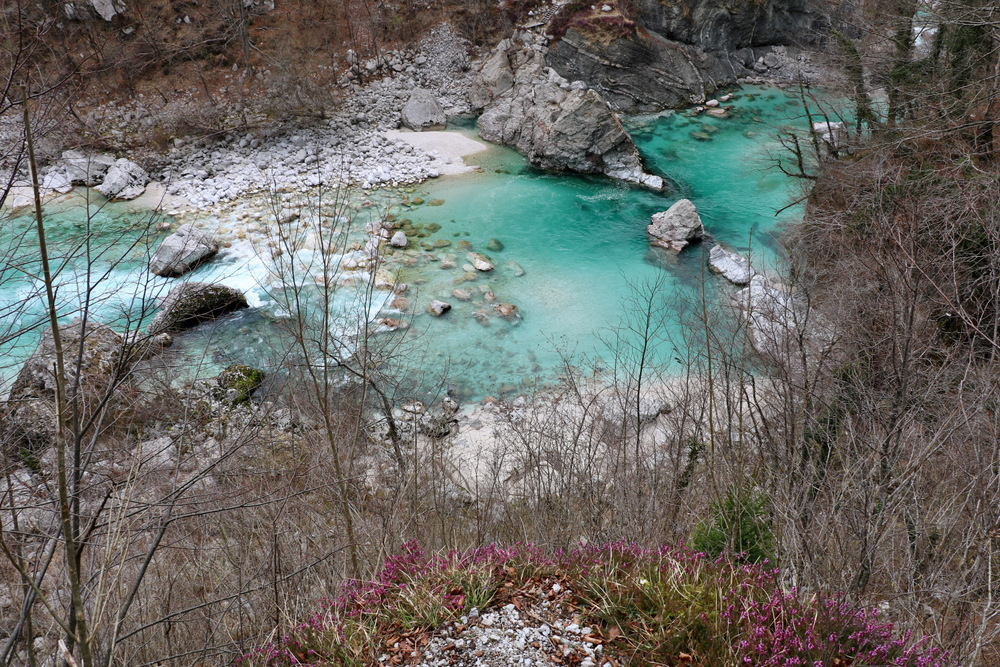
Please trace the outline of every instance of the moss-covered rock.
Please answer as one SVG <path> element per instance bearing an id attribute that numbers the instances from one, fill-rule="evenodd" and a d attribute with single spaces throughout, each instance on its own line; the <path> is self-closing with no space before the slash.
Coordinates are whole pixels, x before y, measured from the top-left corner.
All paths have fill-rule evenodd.
<path id="1" fill-rule="evenodd" d="M 247 401 L 251 396 L 261 385 L 266 377 L 263 371 L 248 365 L 238 364 L 230 364 L 216 379 L 220 399 L 225 400 L 236 406 Z"/>

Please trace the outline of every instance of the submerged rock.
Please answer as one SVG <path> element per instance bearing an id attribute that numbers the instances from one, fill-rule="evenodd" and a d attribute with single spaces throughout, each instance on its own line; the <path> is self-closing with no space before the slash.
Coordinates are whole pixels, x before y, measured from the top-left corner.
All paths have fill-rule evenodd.
<path id="1" fill-rule="evenodd" d="M 220 247 L 212 236 L 203 231 L 196 229 L 190 224 L 183 224 L 177 231 L 162 242 L 149 260 L 149 270 L 156 275 L 167 277 L 175 277 L 180 276 L 192 270 L 217 254 Z"/>
<path id="2" fill-rule="evenodd" d="M 500 303 L 495 306 L 495 310 L 505 319 L 512 321 L 517 320 L 521 318 L 520 312 L 518 308 L 515 304 L 507 303 Z"/>
<path id="3" fill-rule="evenodd" d="M 445 129 L 447 118 L 444 110 L 436 98 L 428 91 L 424 89 L 416 89 L 403 108 L 401 114 L 402 124 L 416 131 L 431 130 L 441 130 Z"/>
<path id="4" fill-rule="evenodd" d="M 246 299 L 241 292 L 231 287 L 198 282 L 189 282 L 174 287 L 160 303 L 161 310 L 154 318 L 149 328 L 150 336 L 163 332 L 180 331 L 217 318 L 225 314 L 248 307 Z"/>
<path id="5" fill-rule="evenodd" d="M 754 272 L 748 259 L 735 252 L 726 250 L 717 244 L 709 251 L 709 265 L 711 269 L 722 276 L 735 285 L 746 285 L 750 280 Z"/>
<path id="6" fill-rule="evenodd" d="M 452 290 L 453 296 L 460 301 L 469 301 L 472 297 L 470 291 L 463 289 L 457 288 Z"/>
<path id="7" fill-rule="evenodd" d="M 108 170 L 101 184 L 95 188 L 99 192 L 109 199 L 116 199 L 129 200 L 137 198 L 143 194 L 150 179 L 148 173 L 140 166 L 126 159 L 120 158 Z"/>
<path id="8" fill-rule="evenodd" d="M 674 204 L 666 211 L 654 214 L 651 218 L 651 224 L 647 226 L 647 233 L 652 237 L 651 244 L 678 252 L 682 250 L 693 241 L 700 240 L 704 234 L 704 228 L 701 220 L 693 203 L 687 199 L 682 199 Z"/>

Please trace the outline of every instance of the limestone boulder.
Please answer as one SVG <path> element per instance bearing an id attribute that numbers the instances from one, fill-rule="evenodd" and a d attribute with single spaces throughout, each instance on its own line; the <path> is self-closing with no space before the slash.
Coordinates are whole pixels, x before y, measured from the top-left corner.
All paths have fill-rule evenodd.
<path id="1" fill-rule="evenodd" d="M 596 91 L 573 86 L 545 64 L 544 57 L 536 45 L 515 40 L 503 40 L 490 60 L 500 63 L 501 53 L 514 75 L 510 87 L 495 85 L 494 80 L 482 74 L 477 80 L 480 86 L 495 92 L 478 121 L 482 138 L 513 147 L 526 156 L 531 164 L 545 170 L 600 174 L 662 190 L 663 178 L 645 172 L 637 148 L 614 112 Z"/>
<path id="2" fill-rule="evenodd" d="M 166 277 L 175 277 L 180 276 L 192 270 L 213 257 L 218 253 L 219 245 L 211 235 L 195 228 L 190 224 L 184 224 L 173 234 L 164 240 L 151 257 L 149 263 L 149 269 L 153 274 Z"/>
<path id="3" fill-rule="evenodd" d="M 490 260 L 483 254 L 474 252 L 469 252 L 467 258 L 476 271 L 485 272 L 493 271 L 494 266 Z"/>
<path id="4" fill-rule="evenodd" d="M 116 161 L 108 170 L 101 184 L 95 188 L 99 192 L 109 199 L 116 199 L 129 200 L 137 198 L 143 194 L 150 179 L 148 173 L 140 166 L 126 159 L 122 158 Z"/>
<path id="5" fill-rule="evenodd" d="M 401 118 L 404 125 L 416 131 L 431 130 L 444 130 L 447 119 L 444 109 L 435 97 L 428 91 L 424 89 L 416 89 L 402 109 Z"/>
<path id="6" fill-rule="evenodd" d="M 748 259 L 738 253 L 724 249 L 722 246 L 716 245 L 709 252 L 709 266 L 715 272 L 720 274 L 731 283 L 742 286 L 748 284 L 754 272 Z"/>
<path id="7" fill-rule="evenodd" d="M 67 150 L 62 153 L 59 163 L 65 170 L 68 177 L 74 185 L 94 186 L 100 183 L 116 160 L 110 153 L 95 153 L 79 150 Z"/>
<path id="8" fill-rule="evenodd" d="M 692 242 L 699 240 L 704 237 L 704 228 L 699 215 L 693 203 L 687 199 L 682 199 L 674 204 L 666 211 L 654 214 L 651 218 L 651 224 L 647 226 L 647 232 L 653 245 L 679 252 Z"/>
<path id="9" fill-rule="evenodd" d="M 246 298 L 240 291 L 227 286 L 196 282 L 189 282 L 173 287 L 160 304 L 161 310 L 154 318 L 149 328 L 150 336 L 165 332 L 177 332 L 216 319 L 225 314 L 249 307 Z"/>
<path id="10" fill-rule="evenodd" d="M 439 300 L 432 300 L 427 309 L 432 316 L 439 317 L 451 310 L 451 305 L 446 302 Z"/>

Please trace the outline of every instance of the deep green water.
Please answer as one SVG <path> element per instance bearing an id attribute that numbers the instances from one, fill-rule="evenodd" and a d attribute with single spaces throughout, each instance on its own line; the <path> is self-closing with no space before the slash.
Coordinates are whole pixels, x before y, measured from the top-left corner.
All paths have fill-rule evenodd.
<path id="1" fill-rule="evenodd" d="M 466 161 L 483 166 L 483 172 L 429 181 L 411 195 L 444 203 L 389 209 L 417 226 L 436 223 L 440 229 L 414 242 L 450 241 L 452 246 L 428 252 L 414 245 L 388 259 L 409 286 L 410 310 L 400 313 L 385 308 L 381 314 L 411 321 L 408 332 L 378 334 L 395 348 L 396 370 L 429 392 L 449 382 L 471 397 L 505 391 L 520 391 L 557 380 L 564 356 L 608 359 L 610 333 L 629 313 L 628 302 L 636 287 L 660 279 L 657 358 L 669 366 L 684 335 L 678 313 L 684 303 L 697 299 L 705 277 L 709 291 L 731 289 L 703 270 L 703 252 L 711 245 L 693 246 L 677 257 L 649 248 L 644 229 L 651 215 L 685 196 L 695 203 L 713 240 L 746 252 L 752 240 L 755 264 L 768 267 L 780 259 L 772 235 L 779 226 L 801 215 L 801 206 L 777 212 L 799 196 L 798 182 L 779 173 L 771 163 L 780 152 L 775 137 L 780 128 L 807 125 L 795 100 L 777 91 L 749 91 L 737 95 L 732 118 L 718 119 L 673 114 L 629 119 L 628 125 L 651 171 L 670 179 L 671 191 L 663 195 L 597 178 L 544 174 L 529 168 L 517 153 L 497 147 Z M 95 194 L 89 228 L 78 195 L 46 206 L 51 238 L 60 255 L 69 255 L 85 238 L 105 254 L 72 260 L 61 273 L 60 299 L 67 314 L 90 291 L 96 320 L 123 323 L 170 286 L 171 280 L 152 277 L 144 270 L 149 251 L 164 235 L 147 230 L 152 217 L 121 204 L 107 205 Z M 238 244 L 190 276 L 195 280 L 219 281 L 246 290 L 255 309 L 181 336 L 168 357 L 181 377 L 209 375 L 232 360 L 268 367 L 280 365 L 287 349 L 275 326 L 282 314 L 268 295 L 267 270 L 249 246 Z M 26 215 L 3 221 L 0 242 L 9 247 L 23 233 L 23 245 L 6 253 L 12 258 L 0 278 L 0 310 L 4 332 L 33 324 L 44 317 L 39 281 L 20 271 L 37 272 L 37 246 Z M 8 382 L 37 342 L 37 330 L 0 344 L 0 382 Z M 464 280 L 467 248 L 489 255 L 497 269 Z M 453 310 L 439 319 L 426 314 L 426 304 L 437 297 L 452 304 Z M 516 304 L 522 317 L 512 323 L 496 315 L 493 303 Z M 355 298 L 350 290 L 341 290 L 339 307 L 350 311 Z M 451 293 L 454 288 L 469 290 L 473 300 L 462 302 Z M 491 238 L 502 242 L 502 251 L 486 249 Z M 403 193 L 387 193 L 386 202 L 401 201 Z M 14 305 L 29 296 L 34 300 L 15 312 Z M 111 261 L 123 261 L 104 277 Z M 440 268 L 450 258 L 455 269 Z"/>

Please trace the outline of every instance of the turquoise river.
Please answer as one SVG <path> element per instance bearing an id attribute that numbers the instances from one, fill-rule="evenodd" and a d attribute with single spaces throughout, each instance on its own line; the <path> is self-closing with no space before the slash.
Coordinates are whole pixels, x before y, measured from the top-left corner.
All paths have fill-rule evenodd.
<path id="1" fill-rule="evenodd" d="M 711 292 L 735 289 L 704 269 L 704 257 L 713 242 L 753 255 L 754 265 L 766 269 L 781 261 L 774 233 L 802 215 L 800 182 L 781 173 L 774 164 L 782 155 L 777 133 L 808 127 L 801 106 L 795 98 L 776 89 L 748 88 L 737 92 L 731 117 L 723 119 L 674 112 L 625 120 L 651 172 L 664 176 L 671 186 L 662 194 L 598 178 L 538 172 L 514 152 L 497 146 L 466 159 L 481 171 L 427 181 L 411 192 L 386 192 L 367 196 L 424 236 L 387 259 L 407 285 L 408 310 L 392 309 L 390 294 L 381 291 L 364 316 L 401 318 L 410 324 L 408 331 L 376 334 L 392 342 L 395 373 L 409 379 L 418 391 L 431 392 L 448 382 L 466 397 L 525 391 L 557 381 L 565 359 L 598 361 L 611 355 L 608 342 L 629 312 L 630 297 L 643 285 L 658 281 L 662 307 L 655 356 L 668 367 L 680 355 L 683 304 L 698 300 L 703 284 Z M 168 232 L 151 230 L 154 213 L 127 203 L 107 203 L 93 192 L 78 188 L 73 194 L 46 204 L 46 221 L 58 274 L 58 303 L 67 320 L 86 302 L 93 318 L 122 328 L 147 321 L 157 298 L 177 280 L 151 277 L 145 269 L 149 254 Z M 279 327 L 286 314 L 270 296 L 275 288 L 266 263 L 247 243 L 236 243 L 190 275 L 190 279 L 225 283 L 245 291 L 253 308 L 179 336 L 165 357 L 179 381 L 209 376 L 233 361 L 279 369 L 290 348 Z M 5 394 L 21 363 L 33 350 L 45 321 L 36 232 L 29 211 L 0 219 L 0 247 L 6 259 L 0 279 L 0 395 Z M 710 239 L 675 256 L 650 248 L 644 231 L 651 215 L 683 197 L 694 201 Z M 464 277 L 469 249 L 489 255 L 496 270 Z M 348 312 L 358 308 L 357 292 L 345 286 L 336 293 L 336 307 Z M 515 303 L 522 317 L 512 322 L 497 316 L 494 303 Z M 425 310 L 432 298 L 450 302 L 453 310 L 438 319 Z M 429 203 L 403 207 L 400 202 L 418 197 Z M 474 136 L 470 122 L 450 128 Z M 458 301 L 452 290 L 466 290 L 472 298 Z"/>

